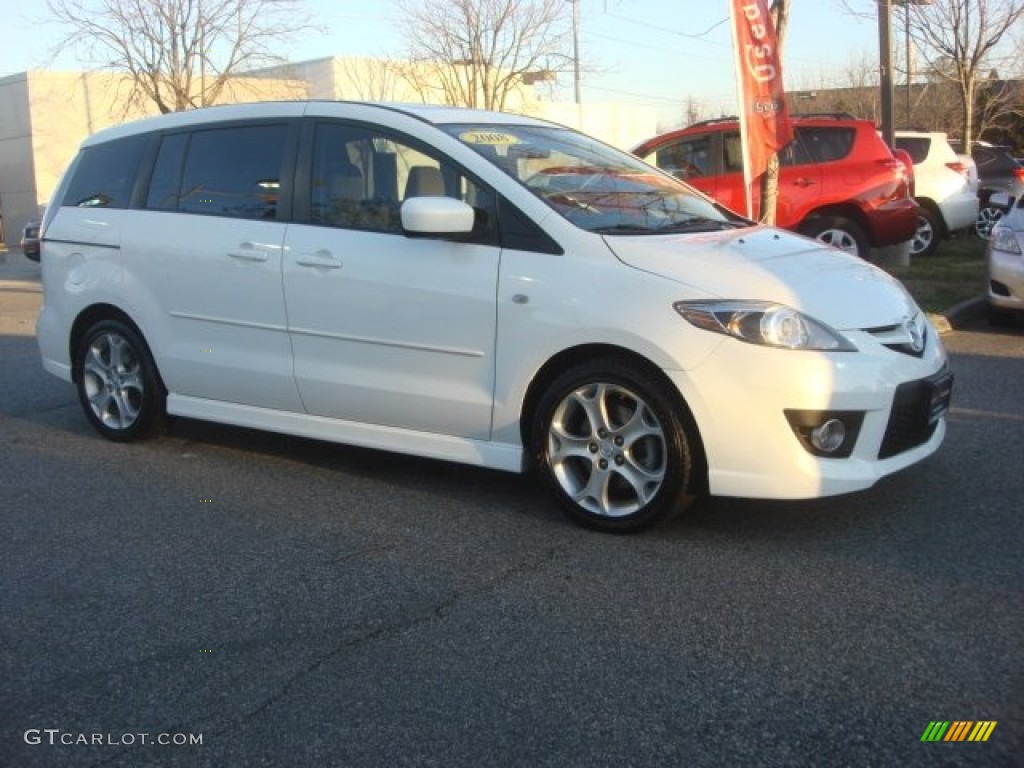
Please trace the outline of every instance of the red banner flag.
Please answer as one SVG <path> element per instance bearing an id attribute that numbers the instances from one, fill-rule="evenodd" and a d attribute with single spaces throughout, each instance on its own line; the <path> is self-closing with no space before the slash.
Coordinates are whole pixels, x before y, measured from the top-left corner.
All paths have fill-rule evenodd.
<path id="1" fill-rule="evenodd" d="M 744 176 L 748 217 L 754 218 L 751 186 L 766 170 L 770 157 L 788 144 L 794 137 L 785 97 L 782 69 L 774 23 L 770 13 L 768 0 L 730 0 L 740 109 L 739 114 L 744 157 Z"/>

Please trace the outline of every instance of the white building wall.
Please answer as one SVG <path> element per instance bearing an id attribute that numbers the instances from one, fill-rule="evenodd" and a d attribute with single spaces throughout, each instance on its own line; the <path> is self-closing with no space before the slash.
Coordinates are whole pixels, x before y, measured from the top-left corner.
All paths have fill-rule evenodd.
<path id="1" fill-rule="evenodd" d="M 288 64 L 261 70 L 251 74 L 261 77 L 291 78 L 306 81 L 311 98 L 406 103 L 443 103 L 443 95 L 438 87 L 432 90 L 428 84 L 435 80 L 428 65 L 411 65 L 407 62 L 383 59 L 335 57 Z M 586 103 L 579 108 L 573 103 L 539 101 L 534 86 L 524 84 L 511 93 L 505 111 L 546 119 L 581 130 L 619 148 L 628 149 L 657 134 L 657 112 L 655 108 L 613 103 Z"/>
<path id="2" fill-rule="evenodd" d="M 8 247 L 16 245 L 20 238 L 21 230 L 25 223 L 38 215 L 34 177 L 31 116 L 28 107 L 28 76 L 26 72 L 0 79 L 0 214 L 3 218 L 3 238 Z"/>

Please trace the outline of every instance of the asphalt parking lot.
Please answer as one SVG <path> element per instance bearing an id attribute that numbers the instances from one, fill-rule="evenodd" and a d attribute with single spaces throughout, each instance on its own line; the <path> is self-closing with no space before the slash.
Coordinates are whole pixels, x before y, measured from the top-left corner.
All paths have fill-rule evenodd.
<path id="1" fill-rule="evenodd" d="M 567 523 L 529 478 L 183 420 L 165 437 L 139 445 L 109 444 L 91 432 L 72 387 L 42 372 L 31 325 L 40 300 L 37 267 L 13 252 L 0 267 L 0 766 L 793 766 L 1020 766 L 1024 747 L 1024 472 L 1024 323 L 996 333 L 980 323 L 946 336 L 957 381 L 946 444 L 933 459 L 849 497 L 794 503 L 712 498 L 661 529 L 629 538 L 590 533 Z M 934 721 L 996 723 L 985 742 L 921 740 Z"/>

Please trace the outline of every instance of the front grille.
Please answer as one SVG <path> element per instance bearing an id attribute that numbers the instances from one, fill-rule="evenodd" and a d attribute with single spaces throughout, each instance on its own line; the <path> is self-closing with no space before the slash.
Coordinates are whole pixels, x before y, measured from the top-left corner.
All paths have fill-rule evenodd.
<path id="1" fill-rule="evenodd" d="M 878 342 L 891 350 L 916 357 L 922 357 L 926 348 L 929 334 L 927 325 L 921 316 L 917 315 L 910 321 L 895 325 L 864 329 L 864 332 L 869 334 Z M 916 330 L 917 344 L 911 331 L 911 326 Z"/>
<path id="2" fill-rule="evenodd" d="M 946 368 L 937 374 L 926 379 L 902 384 L 896 390 L 889 420 L 879 452 L 879 459 L 888 458 L 923 444 L 931 438 L 937 427 L 940 418 L 948 408 L 953 376 Z"/>

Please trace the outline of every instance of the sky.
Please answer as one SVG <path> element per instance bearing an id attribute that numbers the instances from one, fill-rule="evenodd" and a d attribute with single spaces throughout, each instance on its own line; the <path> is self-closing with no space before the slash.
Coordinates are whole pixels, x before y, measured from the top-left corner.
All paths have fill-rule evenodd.
<path id="1" fill-rule="evenodd" d="M 658 108 L 659 122 L 665 128 L 684 122 L 684 104 L 692 97 L 710 117 L 735 111 L 735 90 L 727 0 L 580 0 L 580 56 L 583 66 L 582 99 L 585 103 L 616 101 Z M 792 0 L 783 65 L 787 89 L 806 90 L 841 84 L 842 70 L 852 62 L 877 56 L 877 25 L 869 19 L 857 19 L 841 11 L 837 0 Z M 290 62 L 330 56 L 401 56 L 404 44 L 396 0 L 304 0 L 314 24 L 321 28 L 292 41 L 283 54 Z M 53 50 L 61 36 L 60 27 L 44 22 L 47 13 L 44 1 L 0 0 L 0 22 L 6 33 L 0 51 L 0 77 L 31 69 L 87 69 L 67 51 L 53 58 Z M 551 97 L 571 102 L 573 96 L 571 74 L 557 83 Z M 875 0 L 852 0 L 870 11 Z"/>

